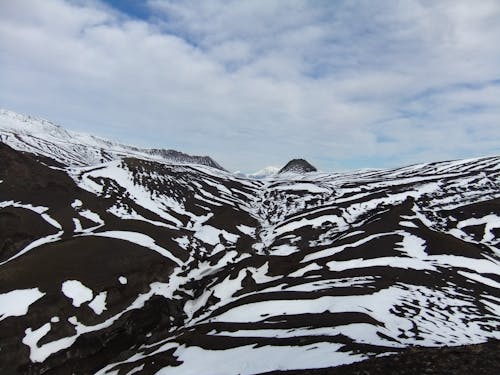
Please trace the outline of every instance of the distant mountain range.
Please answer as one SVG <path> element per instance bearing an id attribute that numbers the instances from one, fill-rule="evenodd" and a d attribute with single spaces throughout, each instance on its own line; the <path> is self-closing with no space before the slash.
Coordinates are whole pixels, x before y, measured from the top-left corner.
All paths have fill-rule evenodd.
<path id="1" fill-rule="evenodd" d="M 182 164 L 197 164 L 225 170 L 221 165 L 208 156 L 195 156 L 171 149 L 148 149 L 122 144 L 84 133 L 69 131 L 49 121 L 15 113 L 4 109 L 0 109 L 0 141 L 16 149 L 50 157 L 68 166 L 88 166 L 124 157 L 133 157 Z M 317 170 L 303 159 L 299 164 L 297 160 L 292 160 L 283 168 L 268 166 L 254 173 L 247 174 L 236 172 L 238 176 L 258 179 L 270 176 L 284 171 L 302 173 Z M 307 167 L 302 169 L 296 165 L 307 163 Z M 289 167 L 293 164 L 297 167 L 293 170 Z"/>
<path id="2" fill-rule="evenodd" d="M 437 362 L 455 346 L 477 344 L 500 339 L 500 156 L 428 163 L 394 169 L 331 173 L 319 172 L 305 160 L 292 160 L 286 167 L 266 169 L 250 177 L 231 174 L 209 157 L 190 156 L 177 151 L 142 149 L 68 131 L 49 122 L 1 110 L 0 121 L 0 374 L 283 374 L 374 373 L 381 363 L 395 373 L 403 373 L 413 352 L 426 363 Z M 470 356 L 453 357 L 455 361 L 470 361 Z M 422 374 L 431 366 L 422 364 Z"/>

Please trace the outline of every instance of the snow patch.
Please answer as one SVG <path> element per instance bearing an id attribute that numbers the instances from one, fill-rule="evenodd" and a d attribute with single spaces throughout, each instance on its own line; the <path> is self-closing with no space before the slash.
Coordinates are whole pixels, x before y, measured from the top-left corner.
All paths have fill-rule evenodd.
<path id="1" fill-rule="evenodd" d="M 88 304 L 91 309 L 97 314 L 100 315 L 105 310 L 107 310 L 106 306 L 106 302 L 107 292 L 105 291 L 100 293 Z"/>
<path id="2" fill-rule="evenodd" d="M 236 228 L 241 232 L 249 236 L 254 237 L 255 235 L 256 229 L 242 224 L 241 225 L 237 225 Z"/>
<path id="3" fill-rule="evenodd" d="M 8 317 L 15 316 L 22 316 L 27 314 L 30 305 L 45 295 L 45 293 L 40 292 L 39 288 L 33 288 L 31 289 L 20 289 L 11 291 L 6 293 L 0 294 L 0 321 Z"/>
<path id="4" fill-rule="evenodd" d="M 62 291 L 64 295 L 72 300 L 72 304 L 76 307 L 80 307 L 84 303 L 93 300 L 93 291 L 89 288 L 84 285 L 78 280 L 66 280 L 62 285 Z"/>
<path id="5" fill-rule="evenodd" d="M 118 239 L 125 240 L 150 249 L 157 252 L 163 256 L 171 260 L 180 266 L 181 265 L 181 261 L 170 253 L 170 252 L 156 244 L 153 238 L 141 233 L 124 231 L 104 231 L 106 232 L 91 233 L 91 235 Z"/>
<path id="6" fill-rule="evenodd" d="M 82 205 L 82 201 L 78 199 L 75 199 L 73 203 L 72 201 L 71 207 L 77 209 L 75 208 L 80 208 Z"/>
<path id="7" fill-rule="evenodd" d="M 272 248 L 271 249 L 271 254 L 277 256 L 286 256 L 296 252 L 299 250 L 296 246 L 291 245 L 287 244 L 281 244 L 283 245 L 276 246 Z"/>

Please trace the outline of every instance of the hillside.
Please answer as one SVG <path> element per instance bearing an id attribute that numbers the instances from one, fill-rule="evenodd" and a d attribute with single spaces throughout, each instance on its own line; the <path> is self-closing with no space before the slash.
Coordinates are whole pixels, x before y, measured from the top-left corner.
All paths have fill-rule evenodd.
<path id="1" fill-rule="evenodd" d="M 500 156 L 416 165 L 396 169 L 342 173 L 284 173 L 260 179 L 243 178 L 210 166 L 151 157 L 131 149 L 118 152 L 115 146 L 94 148 L 98 157 L 75 163 L 76 149 L 23 129 L 21 136 L 14 126 L 7 137 L 4 124 L 0 156 L 0 373 L 5 374 L 298 374 L 336 373 L 336 366 L 351 365 L 353 371 L 373 371 L 392 354 L 401 353 L 402 359 L 448 352 L 441 348 L 494 342 L 500 338 Z"/>

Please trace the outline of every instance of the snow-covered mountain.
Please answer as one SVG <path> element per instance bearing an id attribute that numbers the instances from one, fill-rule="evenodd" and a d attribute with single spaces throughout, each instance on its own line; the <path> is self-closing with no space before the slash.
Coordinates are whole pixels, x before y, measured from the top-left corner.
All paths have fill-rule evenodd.
<path id="1" fill-rule="evenodd" d="M 260 179 L 273 176 L 275 175 L 279 172 L 281 168 L 279 167 L 272 166 L 268 166 L 255 172 L 248 175 L 246 176 L 250 178 Z"/>
<path id="2" fill-rule="evenodd" d="M 197 164 L 206 165 L 214 168 L 223 169 L 220 165 L 208 156 L 192 156 L 175 150 L 153 149 L 143 149 L 118 143 L 83 133 L 65 130 L 59 126 L 49 121 L 19 114 L 0 108 L 0 141 L 18 150 L 25 151 L 52 158 L 66 166 L 89 166 L 123 157 L 137 157 L 143 159 L 165 161 L 184 164 Z"/>
<path id="3" fill-rule="evenodd" d="M 258 374 L 330 368 L 400 352 L 414 346 L 439 347 L 479 343 L 500 338 L 500 156 L 415 165 L 391 170 L 370 170 L 347 173 L 283 173 L 260 179 L 241 178 L 223 170 L 198 164 L 181 164 L 160 158 L 116 151 L 115 146 L 99 147 L 108 158 L 85 159 L 84 166 L 74 162 L 65 142 L 50 141 L 50 147 L 32 145 L 32 131 L 0 123 L 4 143 L 0 145 L 0 374 Z M 49 126 L 41 139 L 60 139 L 65 130 Z"/>

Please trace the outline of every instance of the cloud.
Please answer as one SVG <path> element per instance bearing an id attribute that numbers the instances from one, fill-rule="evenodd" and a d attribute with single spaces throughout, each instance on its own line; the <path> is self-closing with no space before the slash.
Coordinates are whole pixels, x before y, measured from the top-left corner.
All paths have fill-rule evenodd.
<path id="1" fill-rule="evenodd" d="M 141 18 L 122 13 L 103 2 L 48 0 L 0 2 L 0 105 L 17 111 L 46 117 L 63 125 L 143 146 L 176 148 L 186 152 L 211 155 L 228 168 L 252 171 L 269 164 L 283 164 L 292 157 L 305 157 L 325 170 L 399 165 L 412 162 L 498 153 L 500 106 L 497 100 L 500 89 L 500 52 L 495 46 L 500 37 L 500 3 L 486 0 L 474 5 L 465 0 L 432 2 L 411 0 L 396 4 L 391 1 L 281 1 L 277 0 L 227 1 L 189 1 L 149 0 L 146 5 L 150 16 Z"/>

